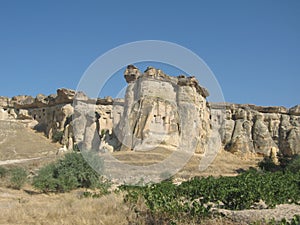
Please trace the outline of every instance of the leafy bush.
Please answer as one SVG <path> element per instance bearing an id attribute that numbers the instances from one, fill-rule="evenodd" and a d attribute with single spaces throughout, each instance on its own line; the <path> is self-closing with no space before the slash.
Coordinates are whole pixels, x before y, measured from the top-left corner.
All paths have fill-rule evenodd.
<path id="1" fill-rule="evenodd" d="M 45 192 L 65 192 L 74 189 L 82 187 L 87 188 L 93 188 L 102 187 L 105 182 L 97 172 L 93 170 L 85 160 L 81 154 L 73 152 L 65 155 L 64 158 L 55 163 L 50 164 L 40 169 L 39 173 L 33 180 L 33 184 L 36 188 Z"/>
<path id="2" fill-rule="evenodd" d="M 53 142 L 61 142 L 63 137 L 64 133 L 63 131 L 57 131 L 53 134 L 52 138 Z"/>
<path id="3" fill-rule="evenodd" d="M 57 177 L 57 169 L 55 164 L 53 163 L 48 165 L 47 165 L 40 169 L 38 173 L 38 176 L 34 177 L 33 181 L 33 185 L 38 189 L 42 190 L 44 192 L 54 192 L 58 190 L 59 185 Z"/>
<path id="4" fill-rule="evenodd" d="M 295 155 L 287 165 L 285 169 L 288 171 L 295 173 L 300 171 L 300 155 Z"/>
<path id="5" fill-rule="evenodd" d="M 265 171 L 274 172 L 282 169 L 282 167 L 278 165 L 275 164 L 270 157 L 265 157 L 264 160 L 258 163 L 259 168 Z"/>
<path id="6" fill-rule="evenodd" d="M 27 178 L 27 174 L 26 170 L 22 168 L 16 167 L 17 168 L 13 168 L 10 172 L 11 172 L 11 176 L 10 180 L 11 184 L 11 187 L 17 189 L 21 189 L 21 188 L 25 183 Z"/>
<path id="7" fill-rule="evenodd" d="M 262 161 L 258 164 L 260 168 L 261 169 L 265 171 L 275 172 L 276 171 L 285 171 L 296 172 L 300 171 L 300 155 L 294 155 L 290 157 L 279 157 L 280 165 L 276 165 L 271 159 L 272 158 L 267 157 Z"/>
<path id="8" fill-rule="evenodd" d="M 2 178 L 6 176 L 7 174 L 7 169 L 3 167 L 0 166 L 0 178 Z"/>
<path id="9" fill-rule="evenodd" d="M 187 218 L 197 222 L 211 214 L 210 210 L 212 205 L 218 206 L 226 209 L 237 210 L 250 209 L 252 205 L 262 199 L 269 207 L 273 207 L 278 204 L 291 203 L 299 204 L 300 198 L 300 172 L 292 173 L 287 171 L 269 172 L 259 171 L 252 169 L 235 177 L 221 177 L 217 178 L 211 177 L 206 177 L 194 178 L 188 181 L 184 182 L 177 186 L 170 182 L 162 182 L 158 184 L 154 184 L 143 187 L 127 186 L 122 186 L 120 190 L 125 190 L 127 193 L 124 200 L 135 207 L 139 199 L 144 199 L 149 211 L 152 213 L 153 217 L 163 215 L 174 222 L 176 218 Z"/>

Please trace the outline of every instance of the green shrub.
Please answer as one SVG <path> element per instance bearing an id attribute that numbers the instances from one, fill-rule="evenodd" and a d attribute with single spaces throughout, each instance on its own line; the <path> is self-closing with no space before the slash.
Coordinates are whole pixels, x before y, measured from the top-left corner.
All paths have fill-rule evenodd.
<path id="1" fill-rule="evenodd" d="M 270 157 L 265 157 L 264 160 L 258 163 L 259 168 L 265 171 L 274 172 L 282 169 L 281 168 L 280 166 L 275 164 Z"/>
<path id="2" fill-rule="evenodd" d="M 280 157 L 279 160 L 280 161 L 280 165 L 276 165 L 269 157 L 263 158 L 265 159 L 258 164 L 258 165 L 262 170 L 271 172 L 282 171 L 296 172 L 300 171 L 300 155 L 294 155 L 290 157 Z"/>
<path id="3" fill-rule="evenodd" d="M 57 171 L 56 166 L 53 162 L 52 164 L 47 165 L 40 169 L 38 173 L 38 176 L 34 177 L 33 182 L 34 187 L 45 192 L 54 192 L 58 189 L 59 185 L 57 177 L 56 179 L 57 173 L 56 175 Z"/>
<path id="4" fill-rule="evenodd" d="M 291 172 L 295 173 L 300 171 L 300 155 L 295 155 L 287 165 L 286 168 L 286 170 Z"/>
<path id="5" fill-rule="evenodd" d="M 80 148 L 79 148 L 78 144 L 74 144 L 73 149 L 74 152 L 80 152 Z"/>
<path id="6" fill-rule="evenodd" d="M 63 137 L 64 133 L 63 131 L 57 131 L 53 134 L 52 138 L 53 142 L 61 142 Z"/>
<path id="7" fill-rule="evenodd" d="M 65 155 L 64 158 L 55 163 L 46 166 L 41 168 L 37 176 L 33 180 L 33 184 L 36 188 L 45 192 L 64 192 L 69 191 L 73 189 L 84 187 L 85 188 L 97 188 L 102 186 L 104 182 L 101 177 L 97 172 L 92 169 L 80 153 L 73 152 Z"/>
<path id="8" fill-rule="evenodd" d="M 27 178 L 27 174 L 26 170 L 22 168 L 16 167 L 17 168 L 13 168 L 10 172 L 11 172 L 10 184 L 11 182 L 11 187 L 17 189 L 21 189 L 21 188 L 25 183 Z"/>
<path id="9" fill-rule="evenodd" d="M 7 169 L 3 167 L 0 166 L 0 178 L 4 178 L 7 174 Z"/>

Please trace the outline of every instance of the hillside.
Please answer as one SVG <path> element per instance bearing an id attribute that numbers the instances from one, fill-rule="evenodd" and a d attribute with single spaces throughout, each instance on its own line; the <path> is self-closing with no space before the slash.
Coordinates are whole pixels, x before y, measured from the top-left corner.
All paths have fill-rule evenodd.
<path id="1" fill-rule="evenodd" d="M 12 163 L 15 162 L 12 160 L 32 159 L 52 157 L 55 155 L 60 145 L 53 143 L 41 133 L 38 133 L 31 129 L 26 127 L 22 124 L 16 121 L 0 120 L 0 165 Z"/>

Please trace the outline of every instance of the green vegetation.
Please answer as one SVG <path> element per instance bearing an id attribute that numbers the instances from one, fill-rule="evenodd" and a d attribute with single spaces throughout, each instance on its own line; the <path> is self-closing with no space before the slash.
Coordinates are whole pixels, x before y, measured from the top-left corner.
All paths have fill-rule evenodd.
<path id="1" fill-rule="evenodd" d="M 272 221 L 266 222 L 259 222 L 261 221 L 254 223 L 249 224 L 252 225 L 299 225 L 300 223 L 300 215 L 295 215 L 292 219 L 291 221 L 287 221 L 286 219 L 283 219 L 279 222 L 278 222 L 274 219 L 270 220 Z"/>
<path id="2" fill-rule="evenodd" d="M 40 170 L 37 176 L 33 178 L 33 186 L 38 189 L 44 192 L 66 192 L 78 188 L 98 188 L 107 189 L 109 185 L 99 174 L 92 169 L 80 153 L 67 153 L 64 158 L 55 163 L 50 164 L 40 169 Z"/>
<path id="3" fill-rule="evenodd" d="M 290 157 L 284 157 L 280 158 L 279 157 L 280 165 L 276 165 L 269 157 L 263 158 L 265 159 L 258 164 L 258 165 L 262 170 L 271 172 L 282 171 L 296 172 L 300 171 L 300 155 L 294 155 Z"/>
<path id="4" fill-rule="evenodd" d="M 291 221 L 289 222 L 285 219 L 281 220 L 281 221 L 280 225 L 299 225 L 300 223 L 300 215 L 295 215 Z"/>
<path id="5" fill-rule="evenodd" d="M 55 142 L 61 142 L 63 137 L 64 133 L 63 131 L 57 131 L 53 134 L 52 139 L 52 141 Z"/>
<path id="6" fill-rule="evenodd" d="M 100 135 L 101 138 L 104 137 L 104 136 L 107 132 L 109 130 L 105 129 L 102 129 Z"/>
<path id="7" fill-rule="evenodd" d="M 258 163 L 259 168 L 263 170 L 264 171 L 275 172 L 283 169 L 282 168 L 280 165 L 278 165 L 274 164 L 274 163 L 271 158 L 267 157 L 265 158 L 264 159 L 264 160 Z"/>
<path id="8" fill-rule="evenodd" d="M 212 177 L 202 178 L 196 177 L 177 186 L 168 180 L 162 183 L 149 185 L 145 187 L 131 186 L 122 186 L 121 189 L 126 191 L 125 201 L 132 205 L 133 207 L 137 207 L 137 203 L 140 199 L 144 200 L 150 214 L 154 217 L 161 218 L 162 215 L 167 220 L 178 222 L 178 218 L 184 219 L 185 218 L 198 222 L 204 217 L 208 217 L 212 215 L 211 206 L 233 210 L 238 210 L 249 209 L 252 205 L 262 199 L 269 207 L 273 207 L 278 204 L 289 203 L 293 203 L 298 204 L 300 200 L 300 171 L 293 173 L 288 171 L 268 172 L 263 172 L 252 169 L 235 177 L 222 177 L 216 178 Z"/>
<path id="9" fill-rule="evenodd" d="M 10 183 L 11 183 L 10 186 L 15 189 L 21 189 L 25 183 L 27 179 L 27 173 L 25 169 L 18 167 L 11 169 L 10 174 L 11 172 Z"/>
<path id="10" fill-rule="evenodd" d="M 1 166 L 0 167 L 0 178 L 4 178 L 7 174 L 7 169 Z"/>
<path id="11" fill-rule="evenodd" d="M 288 171 L 295 173 L 300 171 L 300 155 L 297 155 L 293 157 L 292 158 L 288 164 L 286 165 L 285 169 Z"/>

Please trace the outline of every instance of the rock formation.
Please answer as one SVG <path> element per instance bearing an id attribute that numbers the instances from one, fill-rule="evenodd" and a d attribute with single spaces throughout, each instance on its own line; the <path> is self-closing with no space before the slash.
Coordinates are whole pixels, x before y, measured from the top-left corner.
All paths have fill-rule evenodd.
<path id="1" fill-rule="evenodd" d="M 169 148 L 173 147 L 176 148 L 184 146 L 188 146 L 193 139 L 197 143 L 195 147 L 197 152 L 204 151 L 204 147 L 207 141 L 206 138 L 209 131 L 209 111 L 206 105 L 206 97 L 209 93 L 198 84 L 197 80 L 193 77 L 177 76 L 179 77 L 171 77 L 165 74 L 160 70 L 150 67 L 142 74 L 136 67 L 129 65 L 126 70 L 124 76 L 128 84 L 125 98 L 124 109 L 124 113 L 116 129 L 116 133 L 120 135 L 119 139 L 123 144 L 123 148 L 135 150 L 142 150 L 155 147 L 162 144 Z"/>
<path id="2" fill-rule="evenodd" d="M 224 129 L 222 136 L 225 149 L 231 152 L 244 155 L 251 154 L 257 154 L 267 156 L 274 155 L 275 152 L 280 155 L 289 156 L 296 154 L 300 154 L 299 124 L 300 118 L 298 113 L 299 105 L 289 109 L 282 107 L 264 107 L 252 105 L 238 104 L 227 104 L 222 105 L 226 107 L 226 117 Z M 221 107 L 219 104 L 211 104 L 212 109 Z"/>
<path id="3" fill-rule="evenodd" d="M 17 120 L 32 128 L 44 133 L 49 139 L 59 133 L 62 137 L 60 141 L 66 150 L 79 146 L 88 149 L 92 148 L 106 151 L 127 150 L 139 151 L 154 148 L 161 145 L 171 149 L 182 149 L 195 147 L 195 153 L 202 153 L 206 151 L 209 135 L 214 132 L 220 133 L 222 143 L 225 149 L 235 154 L 239 154 L 243 156 L 256 155 L 270 156 L 275 161 L 277 155 L 290 156 L 294 154 L 300 154 L 300 105 L 287 109 L 283 107 L 265 107 L 252 105 L 223 103 L 219 104 L 206 102 L 208 91 L 199 85 L 195 77 L 187 77 L 183 75 L 172 77 L 155 68 L 150 67 L 143 73 L 135 66 L 129 65 L 123 75 L 128 84 L 126 92 L 125 99 L 113 99 L 109 97 L 102 99 L 89 99 L 84 93 L 62 88 L 57 90 L 57 94 L 47 96 L 40 94 L 35 97 L 28 96 L 0 97 L 0 120 Z"/>

